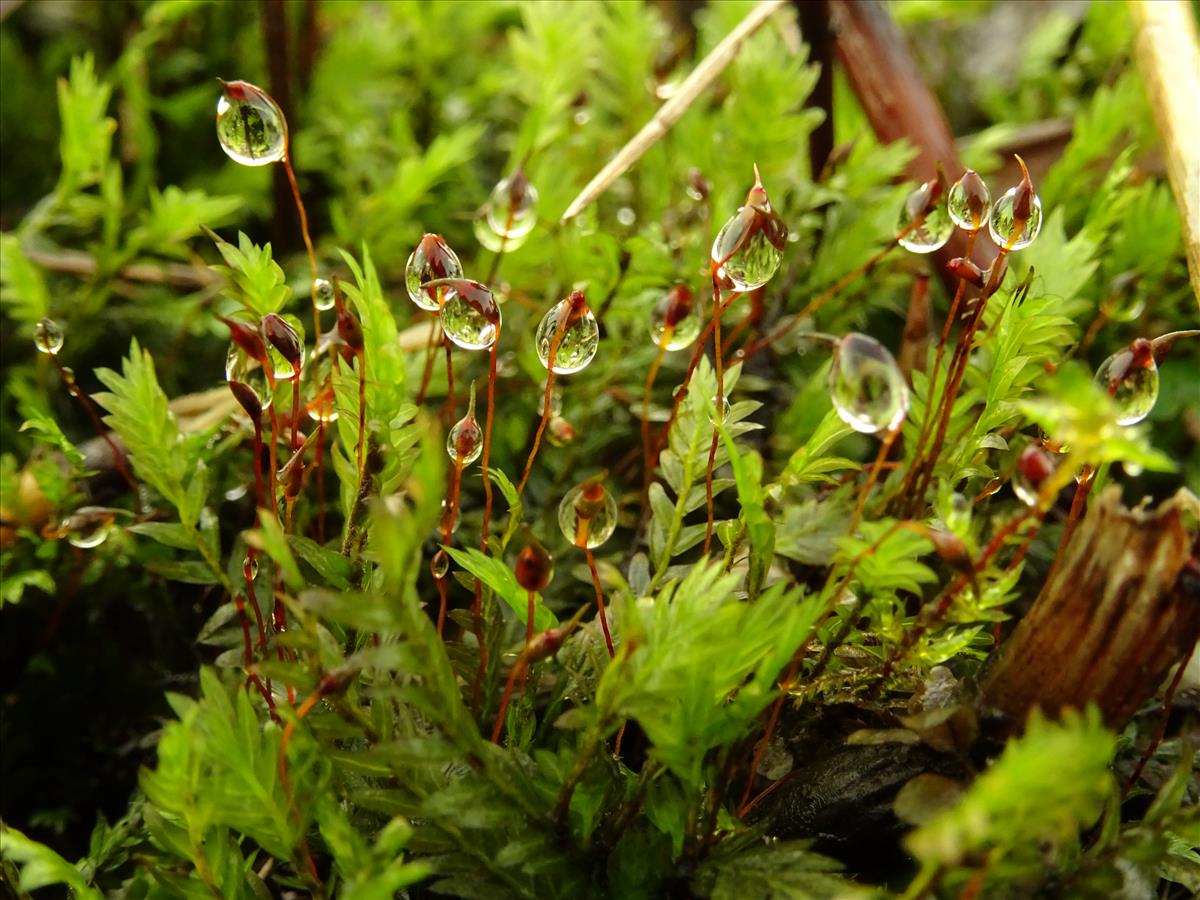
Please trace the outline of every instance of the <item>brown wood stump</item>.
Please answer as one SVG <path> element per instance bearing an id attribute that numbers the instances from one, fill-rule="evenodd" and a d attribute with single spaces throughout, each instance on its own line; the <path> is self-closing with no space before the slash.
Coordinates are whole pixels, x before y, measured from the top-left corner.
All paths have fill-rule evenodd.
<path id="1" fill-rule="evenodd" d="M 999 652 L 998 660 L 984 676 L 983 703 L 1007 715 L 1009 730 L 1019 730 L 1034 706 L 1053 716 L 1066 707 L 1080 709 L 1094 702 L 1109 727 L 1120 729 L 1143 702 L 1153 695 L 1172 666 L 1181 659 L 1200 637 L 1200 568 L 1197 564 L 1196 522 L 1200 501 L 1185 489 L 1153 510 L 1125 508 L 1116 487 L 1108 487 L 1093 505 L 1061 554 L 1034 605 Z"/>

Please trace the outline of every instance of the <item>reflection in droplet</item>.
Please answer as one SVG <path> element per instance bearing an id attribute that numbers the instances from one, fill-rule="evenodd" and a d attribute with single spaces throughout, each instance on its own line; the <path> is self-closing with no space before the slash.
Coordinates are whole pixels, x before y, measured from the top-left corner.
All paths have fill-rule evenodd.
<path id="1" fill-rule="evenodd" d="M 551 308 L 542 319 L 535 334 L 535 346 L 540 360 L 549 370 L 551 354 L 553 350 L 553 371 L 557 374 L 569 374 L 577 372 L 586 367 L 596 355 L 599 342 L 599 331 L 598 324 L 582 292 L 574 291 L 571 295 Z"/>
<path id="2" fill-rule="evenodd" d="M 990 193 L 983 179 L 973 170 L 968 169 L 964 174 L 950 189 L 947 199 L 948 212 L 955 225 L 967 231 L 978 231 L 988 220 L 991 203 Z"/>
<path id="3" fill-rule="evenodd" d="M 588 481 L 576 486 L 563 497 L 558 510 L 558 522 L 565 537 L 575 546 L 594 548 L 606 542 L 615 530 L 617 519 L 617 509 L 615 501 L 609 492 L 598 481 Z"/>
<path id="4" fill-rule="evenodd" d="M 407 261 L 405 273 L 406 288 L 410 299 L 419 307 L 432 312 L 438 311 L 453 290 L 448 286 L 422 287 L 428 282 L 449 278 L 463 278 L 463 269 L 457 256 L 440 235 L 426 233 Z"/>
<path id="5" fill-rule="evenodd" d="M 926 254 L 936 251 L 948 242 L 954 231 L 954 225 L 940 199 L 940 184 L 936 181 L 929 181 L 917 188 L 906 197 L 896 229 L 902 235 L 898 240 L 901 246 L 913 253 Z"/>
<path id="6" fill-rule="evenodd" d="M 1118 407 L 1118 424 L 1128 426 L 1142 421 L 1152 410 L 1157 400 L 1159 389 L 1159 372 L 1153 356 L 1151 341 L 1140 337 L 1127 348 L 1107 358 L 1098 369 L 1094 380 L 1115 400 Z"/>
<path id="7" fill-rule="evenodd" d="M 39 352 L 50 355 L 56 355 L 64 345 L 64 331 L 54 320 L 47 318 L 42 318 L 36 323 L 34 331 L 34 341 L 35 347 Z"/>
<path id="8" fill-rule="evenodd" d="M 850 333 L 838 343 L 829 377 L 831 396 L 838 415 L 856 431 L 870 434 L 897 429 L 907 413 L 909 398 L 904 377 L 891 353 L 875 339 L 861 333 Z"/>
<path id="9" fill-rule="evenodd" d="M 700 309 L 690 288 L 684 284 L 676 284 L 659 301 L 652 310 L 650 320 L 650 333 L 655 345 L 669 351 L 684 349 L 695 341 L 702 329 Z"/>
<path id="10" fill-rule="evenodd" d="M 438 315 L 444 334 L 456 345 L 467 350 L 487 349 L 495 342 L 501 321 L 500 309 L 489 289 L 480 283 L 464 279 L 455 281 L 453 295 L 445 300 Z"/>
<path id="11" fill-rule="evenodd" d="M 236 81 L 223 84 L 223 93 L 218 103 L 216 121 L 218 138 L 222 148 L 229 157 L 240 164 L 250 166 L 262 166 L 281 161 L 287 153 L 288 139 L 287 125 L 281 109 L 269 95 L 258 87 L 243 81 Z"/>

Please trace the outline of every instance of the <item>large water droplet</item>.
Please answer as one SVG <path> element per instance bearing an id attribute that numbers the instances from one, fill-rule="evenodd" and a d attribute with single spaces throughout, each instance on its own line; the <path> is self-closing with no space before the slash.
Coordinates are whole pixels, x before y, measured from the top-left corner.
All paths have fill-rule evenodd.
<path id="1" fill-rule="evenodd" d="M 660 299 L 651 312 L 650 321 L 650 333 L 656 347 L 661 347 L 668 351 L 676 351 L 685 348 L 694 342 L 700 333 L 702 326 L 700 310 L 689 287 L 681 284 L 674 286 Z"/>
<path id="2" fill-rule="evenodd" d="M 830 372 L 830 389 L 834 406 L 839 416 L 856 431 L 869 434 L 894 430 L 903 421 L 908 409 L 909 399 L 904 377 L 891 353 L 875 339 L 861 333 L 851 333 L 842 338 L 835 350 L 833 365 Z"/>
<path id="3" fill-rule="evenodd" d="M 47 318 L 42 318 L 36 323 L 34 331 L 34 341 L 35 347 L 39 352 L 50 355 L 56 355 L 61 349 L 64 343 L 64 331 L 54 320 Z"/>
<path id="4" fill-rule="evenodd" d="M 1011 478 L 1011 482 L 1014 492 L 1020 500 L 1028 506 L 1034 507 L 1038 504 L 1040 488 L 1054 472 L 1057 466 L 1052 454 L 1036 444 L 1029 444 L 1020 452 Z"/>
<path id="5" fill-rule="evenodd" d="M 928 254 L 940 249 L 948 242 L 954 231 L 954 226 L 944 206 L 937 199 L 937 182 L 927 182 L 907 196 L 897 224 L 897 233 L 904 233 L 897 240 L 903 248 L 918 254 Z"/>
<path id="6" fill-rule="evenodd" d="M 1014 251 L 1022 250 L 1032 244 L 1039 234 L 1042 224 L 1042 202 L 1036 194 L 1032 194 L 1028 219 L 1023 224 L 1017 222 L 1014 212 L 1020 186 L 1008 190 L 993 206 L 988 225 L 990 235 L 997 246 Z"/>
<path id="7" fill-rule="evenodd" d="M 615 530 L 617 518 L 617 509 L 615 501 L 603 485 L 595 481 L 589 481 L 576 486 L 565 495 L 560 503 L 558 517 L 560 528 L 567 540 L 576 546 L 594 548 L 606 542 Z"/>
<path id="8" fill-rule="evenodd" d="M 423 287 L 425 283 L 439 279 L 463 277 L 463 269 L 457 256 L 440 235 L 426 234 L 408 259 L 405 272 L 406 289 L 411 300 L 419 307 L 428 311 L 435 312 L 439 310 L 452 290 L 449 286 Z"/>
<path id="9" fill-rule="evenodd" d="M 222 148 L 229 157 L 238 163 L 249 166 L 263 166 L 282 160 L 287 153 L 288 133 L 286 121 L 280 108 L 272 98 L 258 87 L 243 81 L 237 81 L 224 84 L 224 91 L 218 103 L 216 121 L 218 138 Z"/>
<path id="10" fill-rule="evenodd" d="M 259 570 L 259 564 L 257 560 L 254 556 L 247 555 L 243 561 L 243 577 L 248 582 L 253 582 L 257 577 Z"/>
<path id="11" fill-rule="evenodd" d="M 292 364 L 294 359 L 298 364 L 303 356 L 304 326 L 297 316 L 289 314 L 284 315 L 270 314 L 262 319 L 262 330 L 269 359 L 271 363 L 274 379 L 287 382 L 298 376 L 299 365 Z"/>
<path id="12" fill-rule="evenodd" d="M 590 363 L 596 354 L 599 341 L 599 329 L 595 317 L 581 292 L 576 291 L 548 311 L 542 319 L 535 334 L 535 345 L 540 361 L 549 369 L 553 358 L 553 371 L 557 374 L 570 374 L 580 371 Z"/>
<path id="13" fill-rule="evenodd" d="M 745 204 L 722 228 L 713 243 L 711 257 L 714 270 L 725 289 L 737 292 L 754 290 L 766 284 L 778 269 L 787 240 L 787 227 L 772 208 L 766 192 L 759 182 L 748 196 Z"/>
<path id="14" fill-rule="evenodd" d="M 967 231 L 978 231 L 987 222 L 991 204 L 990 192 L 982 178 L 973 170 L 968 169 L 964 174 L 951 188 L 947 197 L 947 210 L 954 224 Z"/>
<path id="15" fill-rule="evenodd" d="M 448 338 L 456 345 L 467 350 L 479 350 L 489 348 L 496 340 L 501 321 L 500 309 L 489 289 L 480 283 L 463 279 L 455 282 L 453 295 L 444 301 L 439 316 L 442 329 Z"/>
<path id="16" fill-rule="evenodd" d="M 450 559 L 445 550 L 440 550 L 431 558 L 430 569 L 431 573 L 435 579 L 440 580 L 446 577 L 448 573 L 450 564 Z"/>
<path id="17" fill-rule="evenodd" d="M 1153 357 L 1151 341 L 1139 339 L 1128 348 L 1112 355 L 1101 364 L 1095 376 L 1096 381 L 1116 402 L 1118 409 L 1118 424 L 1125 426 L 1136 424 L 1146 418 L 1156 404 L 1159 388 L 1159 372 Z"/>
<path id="18" fill-rule="evenodd" d="M 439 528 L 445 528 L 448 524 L 450 533 L 456 533 L 461 523 L 462 514 L 461 511 L 461 505 L 455 503 L 454 517 L 452 522 L 447 522 L 449 515 L 449 502 L 447 498 L 443 498 L 441 502 L 441 513 L 439 517 Z"/>
<path id="19" fill-rule="evenodd" d="M 259 362 L 251 357 L 235 344 L 231 344 L 226 358 L 225 373 L 227 382 L 235 382 L 246 386 L 254 393 L 263 411 L 267 410 L 272 402 L 272 394 L 265 375 Z"/>
<path id="20" fill-rule="evenodd" d="M 471 465 L 482 453 L 483 437 L 483 432 L 475 418 L 473 411 L 470 411 L 452 427 L 447 437 L 446 446 L 447 452 L 452 461 L 460 461 L 463 466 Z"/>
<path id="21" fill-rule="evenodd" d="M 115 518 L 111 510 L 99 507 L 80 507 L 62 522 L 59 530 L 71 545 L 83 549 L 91 549 L 105 542 L 113 527 Z"/>
<path id="22" fill-rule="evenodd" d="M 314 283 L 314 292 L 315 304 L 318 310 L 326 311 L 332 308 L 335 304 L 335 294 L 333 286 L 329 280 L 322 278 L 317 278 Z"/>
<path id="23" fill-rule="evenodd" d="M 486 207 L 485 216 L 489 228 L 497 238 L 505 241 L 510 248 L 514 239 L 521 239 L 528 235 L 536 223 L 537 217 L 538 191 L 528 180 L 522 168 L 503 179 L 493 188 Z"/>

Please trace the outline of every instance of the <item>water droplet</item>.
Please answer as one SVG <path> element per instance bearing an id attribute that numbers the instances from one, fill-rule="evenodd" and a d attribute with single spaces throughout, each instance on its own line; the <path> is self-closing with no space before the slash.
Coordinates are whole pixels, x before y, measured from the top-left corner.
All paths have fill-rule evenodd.
<path id="1" fill-rule="evenodd" d="M 708 416 L 710 424 L 717 428 L 718 421 L 725 421 L 729 416 L 731 405 L 727 397 L 722 397 L 720 407 L 720 420 L 715 415 L 718 408 L 716 395 L 714 394 L 711 398 L 713 413 Z"/>
<path id="2" fill-rule="evenodd" d="M 687 347 L 695 341 L 702 329 L 702 324 L 699 306 L 695 301 L 691 289 L 686 285 L 680 284 L 672 287 L 659 301 L 652 310 L 650 318 L 650 333 L 656 347 L 662 347 L 668 351 L 676 351 Z"/>
<path id="3" fill-rule="evenodd" d="M 550 396 L 550 413 L 551 417 L 556 417 L 561 415 L 562 409 L 562 401 L 563 393 L 560 385 L 556 383 L 551 387 Z M 538 413 L 540 417 L 546 415 L 546 382 L 543 381 L 539 390 Z"/>
<path id="4" fill-rule="evenodd" d="M 456 505 L 454 517 L 453 521 L 449 523 L 449 533 L 456 533 L 461 523 L 462 515 L 460 505 Z M 447 523 L 448 513 L 448 500 L 445 497 L 441 502 L 441 514 L 439 518 L 440 527 L 444 528 Z"/>
<path id="5" fill-rule="evenodd" d="M 1136 424 L 1146 418 L 1156 404 L 1159 388 L 1159 372 L 1154 360 L 1151 342 L 1143 338 L 1134 341 L 1129 347 L 1111 356 L 1103 362 L 1096 373 L 1095 380 L 1116 402 L 1118 409 L 1117 423 L 1124 426 Z"/>
<path id="6" fill-rule="evenodd" d="M 538 191 L 528 180 L 523 169 L 519 168 L 512 175 L 503 179 L 493 188 L 486 207 L 485 216 L 488 226 L 495 236 L 511 244 L 514 239 L 521 239 L 528 235 L 536 223 L 537 217 Z"/>
<path id="7" fill-rule="evenodd" d="M 573 442 L 576 436 L 574 428 L 569 421 L 560 416 L 552 416 L 548 424 L 548 440 L 553 446 L 561 447 Z"/>
<path id="8" fill-rule="evenodd" d="M 34 330 L 34 339 L 35 347 L 39 352 L 50 355 L 56 355 L 61 349 L 64 343 L 64 331 L 56 322 L 48 318 L 42 318 L 37 323 Z"/>
<path id="9" fill-rule="evenodd" d="M 996 245 L 1014 252 L 1028 247 L 1037 237 L 1042 224 L 1042 204 L 1040 198 L 1034 191 L 1023 161 L 1017 156 L 1023 175 L 1022 181 L 1015 187 L 1008 190 L 993 206 L 989 220 L 989 232 Z"/>
<path id="10" fill-rule="evenodd" d="M 434 578 L 438 580 L 444 579 L 448 574 L 450 563 L 450 559 L 445 550 L 440 550 L 431 558 L 430 571 Z"/>
<path id="11" fill-rule="evenodd" d="M 1131 477 L 1137 477 L 1144 473 L 1144 467 L 1136 463 L 1128 461 L 1122 461 L 1122 467 L 1125 473 Z"/>
<path id="12" fill-rule="evenodd" d="M 711 185 L 705 177 L 700 169 L 696 167 L 690 167 L 687 173 L 687 182 L 685 190 L 689 198 L 697 202 L 705 201 L 711 191 Z"/>
<path id="13" fill-rule="evenodd" d="M 993 208 L 989 222 L 989 233 L 997 246 L 1005 247 L 1014 252 L 1028 247 L 1037 238 L 1042 222 L 1042 207 L 1040 199 L 1035 195 L 1032 201 L 1031 212 L 1018 237 L 1009 244 L 1018 224 L 1014 221 L 1013 209 L 1017 187 L 1008 191 L 998 200 Z"/>
<path id="14" fill-rule="evenodd" d="M 614 499 L 601 483 L 593 480 L 578 485 L 567 493 L 560 503 L 558 514 L 559 525 L 567 540 L 577 546 L 597 547 L 606 542 L 615 530 L 617 518 L 617 507 Z"/>
<path id="15" fill-rule="evenodd" d="M 580 371 L 590 363 L 596 354 L 599 341 L 599 330 L 597 322 L 582 292 L 574 291 L 571 295 L 551 308 L 542 319 L 535 334 L 535 345 L 540 360 L 549 370 L 553 352 L 553 371 L 557 374 L 570 374 Z"/>
<path id="16" fill-rule="evenodd" d="M 617 210 L 616 216 L 618 223 L 626 227 L 630 227 L 634 225 L 637 217 L 635 212 L 631 207 L 625 206 Z"/>
<path id="17" fill-rule="evenodd" d="M 335 294 L 333 286 L 329 280 L 322 278 L 318 278 L 314 283 L 314 288 L 315 304 L 318 310 L 326 311 L 334 307 L 335 301 Z"/>
<path id="18" fill-rule="evenodd" d="M 500 309 L 490 290 L 478 282 L 462 279 L 455 282 L 453 295 L 445 300 L 439 314 L 441 326 L 447 337 L 456 345 L 467 350 L 487 349 L 496 341 L 501 321 Z"/>
<path id="19" fill-rule="evenodd" d="M 948 242 L 954 231 L 954 225 L 944 207 L 939 201 L 940 187 L 938 181 L 931 181 L 923 184 L 908 195 L 903 206 L 897 226 L 898 233 L 910 230 L 897 240 L 903 248 L 918 254 L 927 254 L 938 250 Z"/>
<path id="20" fill-rule="evenodd" d="M 231 344 L 227 354 L 225 372 L 227 382 L 243 385 L 253 393 L 263 411 L 269 408 L 272 402 L 272 394 L 259 361 L 253 358 L 235 344 Z"/>
<path id="21" fill-rule="evenodd" d="M 243 576 L 247 582 L 251 582 L 256 579 L 259 571 L 259 565 L 257 560 L 254 556 L 247 555 L 243 561 Z"/>
<path id="22" fill-rule="evenodd" d="M 514 571 L 517 582 L 525 591 L 543 592 L 553 578 L 554 562 L 548 551 L 537 540 L 532 540 L 518 554 L 514 567 Z"/>
<path id="23" fill-rule="evenodd" d="M 483 432 L 475 418 L 473 404 L 466 415 L 453 426 L 448 434 L 446 444 L 447 453 L 452 461 L 461 461 L 463 466 L 471 465 L 481 454 L 483 442 Z"/>
<path id="24" fill-rule="evenodd" d="M 991 203 L 990 193 L 982 178 L 973 170 L 968 169 L 964 174 L 951 188 L 947 197 L 947 207 L 949 215 L 955 225 L 969 232 L 978 231 L 987 222 Z"/>
<path id="25" fill-rule="evenodd" d="M 833 365 L 830 372 L 830 390 L 834 406 L 839 416 L 856 431 L 869 434 L 893 430 L 901 424 L 908 410 L 909 398 L 905 379 L 891 353 L 875 339 L 861 333 L 851 333 L 842 338 L 835 350 Z"/>
<path id="26" fill-rule="evenodd" d="M 288 143 L 288 130 L 286 121 L 278 104 L 262 89 L 243 81 L 224 83 L 224 91 L 218 103 L 216 122 L 218 138 L 222 148 L 229 157 L 240 164 L 250 166 L 262 166 L 280 161 L 286 156 Z"/>
<path id="27" fill-rule="evenodd" d="M 266 349 L 272 366 L 273 376 L 277 381 L 289 382 L 298 376 L 304 352 L 303 347 L 303 325 L 297 317 L 291 314 L 283 316 L 272 313 L 262 318 L 261 328 L 263 335 L 267 340 Z"/>
<path id="28" fill-rule="evenodd" d="M 71 545 L 81 549 L 90 549 L 98 546 L 106 540 L 112 529 L 115 519 L 112 511 L 99 507 L 81 507 L 62 522 L 59 530 L 67 539 Z"/>
<path id="29" fill-rule="evenodd" d="M 573 120 L 577 126 L 582 126 L 588 123 L 591 118 L 590 112 L 585 108 L 576 111 L 573 115 Z"/>
<path id="30" fill-rule="evenodd" d="M 779 268 L 787 241 L 788 229 L 771 205 L 768 194 L 757 179 L 742 208 L 722 227 L 713 243 L 711 257 L 714 270 L 727 291 L 743 292 L 753 290 L 766 284 Z"/>
<path id="31" fill-rule="evenodd" d="M 406 288 L 411 301 L 422 309 L 433 312 L 438 311 L 453 290 L 448 286 L 424 288 L 425 283 L 439 279 L 463 277 L 463 269 L 457 256 L 440 235 L 426 233 L 407 261 L 405 273 Z"/>
<path id="32" fill-rule="evenodd" d="M 1057 467 L 1052 455 L 1036 444 L 1029 444 L 1023 449 L 1018 457 L 1011 479 L 1013 489 L 1018 498 L 1028 506 L 1034 507 L 1038 504 L 1040 488 L 1054 472 Z"/>

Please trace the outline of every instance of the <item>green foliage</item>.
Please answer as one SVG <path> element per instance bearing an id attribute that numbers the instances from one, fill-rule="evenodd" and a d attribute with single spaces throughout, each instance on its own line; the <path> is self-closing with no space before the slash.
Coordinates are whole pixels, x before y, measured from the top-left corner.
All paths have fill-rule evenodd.
<path id="1" fill-rule="evenodd" d="M 336 421 L 306 416 L 281 377 L 260 423 L 275 452 L 253 453 L 255 428 L 220 382 L 226 334 L 216 315 L 285 313 L 307 331 L 312 270 L 298 236 L 272 231 L 272 169 L 225 162 L 211 133 L 214 74 L 267 83 L 259 8 L 176 1 L 84 12 L 97 35 L 121 24 L 113 52 L 87 52 L 87 28 L 27 42 L 9 21 L 0 30 L 6 161 L 21 111 L 25 142 L 60 160 L 0 236 L 0 298 L 5 322 L 0 597 L 6 615 L 47 620 L 15 641 L 29 678 L 57 678 L 57 628 L 84 619 L 89 653 L 146 623 L 145 652 L 179 630 L 185 654 L 141 686 L 157 697 L 173 682 L 167 709 L 138 709 L 140 734 L 163 722 L 143 743 L 71 722 L 79 745 L 153 751 L 126 816 L 99 821 L 87 846 L 69 852 L 44 823 L 69 822 L 70 806 L 0 828 L 0 874 L 25 891 L 60 886 L 80 897 L 886 897 L 912 874 L 866 867 L 804 808 L 789 825 L 789 790 L 802 787 L 849 810 L 837 816 L 857 844 L 899 844 L 889 817 L 894 790 L 849 800 L 845 772 L 870 789 L 871 773 L 842 766 L 883 730 L 904 740 L 889 771 L 926 752 L 955 772 L 990 746 L 892 721 L 899 709 L 946 717 L 931 699 L 955 686 L 955 716 L 994 649 L 992 631 L 1038 594 L 1060 527 L 1050 491 L 1031 514 L 1005 490 L 1018 450 L 1043 435 L 1064 445 L 1050 488 L 1064 488 L 1083 464 L 1161 497 L 1198 467 L 1192 423 L 1197 343 L 1180 339 L 1149 426 L 1117 426 L 1114 400 L 1092 382 L 1090 367 L 1135 337 L 1186 326 L 1194 319 L 1169 186 L 1145 162 L 1154 132 L 1137 74 L 1127 65 L 1127 18 L 1098 4 L 1081 19 L 1050 14 L 1002 79 L 975 74 L 970 155 L 992 163 L 1014 122 L 1074 114 L 1064 157 L 1038 182 L 1047 215 L 1037 243 L 1012 258 L 968 345 L 956 328 L 934 374 L 935 344 L 923 350 L 903 327 L 916 274 L 930 259 L 890 251 L 914 148 L 878 142 L 841 72 L 834 77 L 837 151 L 816 180 L 808 139 L 825 114 L 807 101 L 819 78 L 787 4 L 644 156 L 572 223 L 557 223 L 563 209 L 755 3 L 709 3 L 683 29 L 653 3 L 466 2 L 316 5 L 313 33 L 299 15 L 289 144 L 308 208 L 319 277 L 336 279 L 342 315 L 361 327 L 362 354 L 341 346 L 332 312 L 304 334 L 301 405 L 331 391 Z M 908 892 L 1114 896 L 1134 878 L 1200 886 L 1192 749 L 1169 737 L 1130 796 L 1161 782 L 1153 800 L 1121 806 L 1113 773 L 1126 774 L 1152 725 L 1143 714 L 1119 742 L 1092 713 L 1032 721 L 956 798 L 903 841 L 921 867 Z M 759 169 L 791 236 L 776 277 L 755 297 L 735 297 L 722 318 L 729 406 L 719 426 L 714 365 L 699 361 L 671 410 L 695 347 L 663 355 L 656 382 L 644 386 L 658 348 L 647 337 L 648 314 L 674 284 L 693 290 L 710 316 L 708 252 Z M 452 349 L 454 404 L 444 355 L 403 279 L 408 254 L 426 231 L 443 235 L 503 305 L 493 392 L 488 354 Z M 926 365 L 911 373 L 911 410 L 885 465 L 864 495 L 882 435 L 859 435 L 830 407 L 828 336 L 862 329 Z M 516 487 L 539 421 L 545 374 L 533 332 L 548 306 L 577 288 L 601 322 L 600 352 L 586 370 L 556 380 L 560 403 L 521 494 Z M 90 421 L 43 354 L 34 354 L 31 331 L 52 314 L 69 327 L 60 359 L 127 449 L 139 491 L 99 480 Z M 540 194 L 536 224 L 524 244 L 485 250 L 473 233 L 493 185 L 521 164 Z M 617 531 L 593 552 L 597 582 L 557 520 L 562 495 L 595 471 L 617 502 Z M 449 477 L 445 430 L 461 416 L 468 384 L 493 425 L 487 471 L 464 467 L 457 504 L 463 521 L 442 529 Z M 904 482 L 918 460 L 922 423 L 942 406 L 958 340 L 963 382 L 930 462 L 931 490 L 917 497 Z M 533 644 L 526 648 L 528 596 L 513 571 L 526 527 L 557 556 L 557 574 L 534 597 Z M 111 508 L 115 525 L 103 544 L 69 548 L 64 523 L 84 505 Z M 990 5 L 893 5 L 920 38 L 951 13 L 985 22 Z M 639 417 L 655 440 L 674 412 L 646 495 Z M 59 85 L 57 131 L 30 113 Z M 790 334 L 761 352 L 736 354 L 781 325 Z M 934 279 L 935 341 L 950 299 Z M 444 546 L 452 569 L 440 586 L 429 561 Z M 614 641 L 611 658 L 597 617 L 600 590 Z M 823 295 L 813 317 L 790 317 Z"/>

